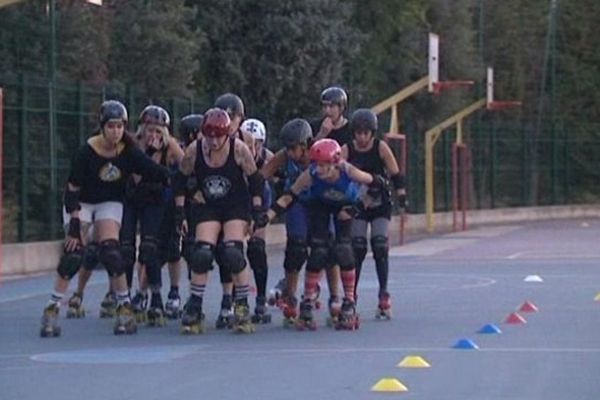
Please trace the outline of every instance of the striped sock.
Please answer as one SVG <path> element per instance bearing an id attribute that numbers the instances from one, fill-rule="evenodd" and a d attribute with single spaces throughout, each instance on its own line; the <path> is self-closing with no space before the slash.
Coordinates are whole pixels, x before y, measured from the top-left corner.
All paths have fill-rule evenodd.
<path id="1" fill-rule="evenodd" d="M 245 284 L 247 285 L 235 285 L 234 290 L 234 298 L 236 302 L 240 300 L 242 300 L 247 299 L 249 292 L 249 285 Z"/>
<path id="2" fill-rule="evenodd" d="M 190 283 L 190 293 L 194 296 L 198 297 L 199 298 L 203 298 L 206 286 L 205 284 L 198 284 Z"/>
<path id="3" fill-rule="evenodd" d="M 321 273 L 312 271 L 310 272 L 307 271 L 305 275 L 304 293 L 304 297 L 309 300 L 313 301 L 316 297 L 318 284 L 321 277 Z"/>
<path id="4" fill-rule="evenodd" d="M 53 291 L 47 304 L 48 306 L 55 305 L 60 306 L 60 302 L 63 298 L 64 297 L 64 293 L 60 293 L 55 291 Z"/>
<path id="5" fill-rule="evenodd" d="M 118 305 L 122 305 L 126 303 L 130 303 L 129 291 L 127 289 L 126 291 L 122 291 L 116 292 L 116 297 L 117 303 Z"/>
<path id="6" fill-rule="evenodd" d="M 356 278 L 355 269 L 350 270 L 341 271 L 341 276 L 345 298 L 350 299 L 353 303 L 355 300 L 355 284 Z"/>

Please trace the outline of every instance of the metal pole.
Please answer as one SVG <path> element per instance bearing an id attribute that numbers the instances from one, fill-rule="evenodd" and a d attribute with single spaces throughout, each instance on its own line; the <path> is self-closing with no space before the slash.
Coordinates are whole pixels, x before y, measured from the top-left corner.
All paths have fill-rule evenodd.
<path id="1" fill-rule="evenodd" d="M 28 144 L 28 94 L 26 77 L 23 73 L 21 77 L 21 106 L 20 141 L 20 168 L 21 172 L 20 193 L 20 214 L 18 230 L 18 238 L 19 242 L 24 242 L 27 237 L 28 202 L 28 181 L 29 183 L 28 168 L 29 164 L 27 142 Z"/>
<path id="2" fill-rule="evenodd" d="M 56 132 L 56 115 L 55 92 L 55 85 L 56 63 L 55 55 L 56 49 L 56 18 L 55 11 L 56 7 L 55 0 L 50 0 L 49 5 L 50 33 L 49 70 L 49 146 L 50 170 L 50 182 L 49 187 L 50 191 L 49 198 L 50 230 L 50 238 L 53 239 L 57 231 L 57 223 L 56 219 L 57 211 L 57 174 L 56 151 L 56 144 L 55 140 Z"/>
<path id="3" fill-rule="evenodd" d="M 3 153 L 3 95 L 3 90 L 0 86 L 0 277 L 1 277 L 3 261 L 2 256 L 3 258 L 2 250 L 3 244 L 3 240 L 2 236 L 4 216 L 3 203 Z"/>

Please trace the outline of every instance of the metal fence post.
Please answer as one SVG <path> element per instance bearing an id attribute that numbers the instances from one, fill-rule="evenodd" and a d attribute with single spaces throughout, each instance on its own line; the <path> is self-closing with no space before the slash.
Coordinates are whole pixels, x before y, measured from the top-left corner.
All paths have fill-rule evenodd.
<path id="1" fill-rule="evenodd" d="M 29 183 L 28 168 L 28 150 L 27 146 L 28 140 L 28 93 L 27 78 L 25 74 L 21 74 L 20 80 L 21 90 L 20 131 L 19 153 L 21 175 L 20 188 L 20 210 L 18 226 L 18 238 L 19 242 L 25 242 L 27 235 L 28 203 L 28 187 Z"/>

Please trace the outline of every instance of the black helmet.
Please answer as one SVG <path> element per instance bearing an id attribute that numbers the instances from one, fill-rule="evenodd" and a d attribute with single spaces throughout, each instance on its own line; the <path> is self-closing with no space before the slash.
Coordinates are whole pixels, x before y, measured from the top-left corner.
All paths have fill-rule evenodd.
<path id="1" fill-rule="evenodd" d="M 303 144 L 309 146 L 313 136 L 312 134 L 312 130 L 309 124 L 305 119 L 297 118 L 287 122 L 282 128 L 280 132 L 281 140 L 286 148 L 291 148 L 297 145 Z"/>
<path id="2" fill-rule="evenodd" d="M 140 124 L 153 124 L 165 127 L 168 127 L 170 124 L 170 117 L 166 110 L 161 107 L 154 105 L 147 105 L 140 114 L 138 122 Z"/>
<path id="3" fill-rule="evenodd" d="M 238 116 L 244 117 L 244 105 L 240 97 L 232 93 L 227 93 L 218 97 L 214 103 L 214 107 L 222 109 L 226 111 L 231 117 Z"/>
<path id="4" fill-rule="evenodd" d="M 121 102 L 114 100 L 107 100 L 102 103 L 100 108 L 99 119 L 101 129 L 109 120 L 121 119 L 125 125 L 128 120 L 128 115 L 127 111 L 125 107 Z"/>
<path id="5" fill-rule="evenodd" d="M 340 87 L 332 86 L 334 87 L 329 87 L 322 91 L 320 99 L 321 99 L 321 104 L 330 104 L 337 105 L 344 110 L 347 108 L 348 98 L 346 91 Z"/>
<path id="6" fill-rule="evenodd" d="M 200 131 L 203 121 L 203 114 L 190 114 L 185 116 L 180 120 L 179 131 L 180 137 L 188 144 L 195 138 Z"/>
<path id="7" fill-rule="evenodd" d="M 351 132 L 354 133 L 359 130 L 370 130 L 374 135 L 377 131 L 378 127 L 378 122 L 377 117 L 375 113 L 369 109 L 361 108 L 354 111 L 350 119 L 349 127 Z"/>

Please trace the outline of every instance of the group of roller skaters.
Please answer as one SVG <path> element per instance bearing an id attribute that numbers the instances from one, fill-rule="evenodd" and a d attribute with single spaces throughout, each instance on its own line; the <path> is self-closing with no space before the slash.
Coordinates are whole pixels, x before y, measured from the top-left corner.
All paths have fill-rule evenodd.
<path id="1" fill-rule="evenodd" d="M 205 329 L 203 301 L 209 273 L 217 263 L 222 287 L 221 309 L 216 320 L 216 329 L 229 328 L 238 333 L 254 333 L 256 323 L 271 323 L 266 303 L 281 307 L 285 326 L 315 330 L 314 309 L 320 307 L 321 275 L 325 269 L 329 293 L 327 322 L 337 329 L 354 330 L 360 326 L 356 310 L 358 278 L 368 249 L 367 229 L 370 224 L 370 242 L 379 281 L 377 318 L 391 318 L 391 300 L 387 288 L 388 266 L 388 228 L 392 210 L 391 190 L 395 190 L 400 208 L 405 206 L 405 180 L 388 145 L 377 138 L 378 119 L 370 109 L 358 109 L 347 119 L 348 94 L 340 87 L 329 87 L 320 94 L 322 117 L 312 123 L 300 118 L 289 120 L 278 134 L 283 148 L 274 154 L 266 148 L 266 127 L 259 119 L 246 119 L 242 100 L 236 94 L 223 94 L 206 113 L 186 115 L 180 122 L 180 143 L 170 132 L 171 121 L 167 110 L 151 104 L 140 113 L 135 134 L 127 133 L 128 115 L 125 105 L 115 100 L 104 101 L 99 110 L 99 128 L 75 154 L 64 194 L 63 215 L 66 236 L 53 291 L 42 315 L 41 337 L 60 336 L 59 311 L 71 279 L 78 275 L 77 289 L 67 302 L 67 318 L 84 317 L 84 290 L 93 270 L 101 265 L 108 272 L 108 291 L 101 304 L 100 316 L 115 318 L 114 334 L 135 334 L 139 323 L 162 327 L 168 319 L 181 318 L 182 334 L 201 334 Z M 285 215 L 287 238 L 284 261 L 285 276 L 271 291 L 267 300 L 267 263 L 265 228 L 278 215 Z M 182 255 L 187 265 L 190 295 L 182 308 L 179 287 Z M 163 304 L 161 271 L 164 264 L 168 264 L 170 285 L 167 301 Z M 251 285 L 250 268 L 254 274 L 256 301 L 253 315 L 248 301 Z M 272 182 L 281 180 L 284 189 L 280 197 L 272 200 Z M 298 302 L 299 273 L 305 264 L 304 287 Z"/>

